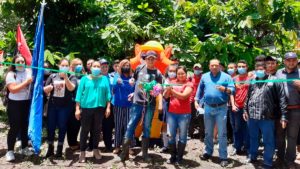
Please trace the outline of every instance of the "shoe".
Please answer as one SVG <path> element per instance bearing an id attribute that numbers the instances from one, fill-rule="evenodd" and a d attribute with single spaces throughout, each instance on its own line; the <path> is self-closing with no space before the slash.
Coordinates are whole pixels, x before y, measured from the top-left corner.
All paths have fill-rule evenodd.
<path id="1" fill-rule="evenodd" d="M 28 156 L 30 156 L 34 154 L 27 146 L 26 148 L 22 149 L 21 149 L 20 153 L 23 155 Z"/>
<path id="2" fill-rule="evenodd" d="M 7 162 L 11 162 L 15 160 L 14 152 L 12 151 L 8 151 L 6 154 L 6 160 Z"/>
<path id="3" fill-rule="evenodd" d="M 168 152 L 168 148 L 167 147 L 163 147 L 160 152 L 161 153 L 167 153 Z"/>
<path id="4" fill-rule="evenodd" d="M 59 145 L 58 144 L 56 153 L 55 157 L 60 158 L 62 157 L 63 145 Z"/>
<path id="5" fill-rule="evenodd" d="M 47 158 L 53 156 L 54 154 L 54 148 L 53 144 L 49 144 L 48 147 L 48 149 L 45 157 Z"/>
<path id="6" fill-rule="evenodd" d="M 242 153 L 242 151 L 240 150 L 235 149 L 231 152 L 230 156 L 241 155 Z"/>
<path id="7" fill-rule="evenodd" d="M 186 144 L 184 144 L 180 142 L 178 142 L 177 155 L 177 160 L 178 164 L 181 164 L 183 160 L 184 150 L 185 150 Z"/>
<path id="8" fill-rule="evenodd" d="M 124 162 L 124 161 L 129 159 L 129 147 L 131 143 L 131 139 L 125 138 L 122 146 L 122 151 L 120 155 L 120 161 L 123 162 Z"/>
<path id="9" fill-rule="evenodd" d="M 176 148 L 176 144 L 169 144 L 171 157 L 170 158 L 167 162 L 169 164 L 174 164 L 176 161 L 176 156 L 177 152 Z"/>
<path id="10" fill-rule="evenodd" d="M 102 155 L 100 153 L 98 149 L 94 149 L 93 151 L 93 155 L 95 159 L 99 160 L 102 159 Z"/>
<path id="11" fill-rule="evenodd" d="M 152 159 L 150 157 L 148 153 L 149 145 L 149 138 L 142 138 L 142 156 L 144 161 L 148 163 L 149 161 L 150 163 Z"/>
<path id="12" fill-rule="evenodd" d="M 211 157 L 212 156 L 206 153 L 204 153 L 204 154 L 200 156 L 201 161 L 202 160 L 206 160 L 205 161 L 210 159 Z"/>
<path id="13" fill-rule="evenodd" d="M 77 162 L 81 163 L 85 163 L 86 162 L 85 151 L 81 151 L 79 158 L 79 161 Z"/>
<path id="14" fill-rule="evenodd" d="M 72 151 L 76 151 L 80 149 L 80 146 L 78 145 L 73 145 L 75 146 L 70 146 L 70 148 Z"/>
<path id="15" fill-rule="evenodd" d="M 228 165 L 228 160 L 222 159 L 220 161 L 220 166 L 223 167 L 227 167 Z"/>
<path id="16" fill-rule="evenodd" d="M 116 148 L 113 150 L 113 154 L 119 154 L 120 150 L 120 148 Z"/>
<path id="17" fill-rule="evenodd" d="M 246 163 L 256 163 L 257 161 L 257 160 L 249 158 L 247 158 L 245 162 Z"/>

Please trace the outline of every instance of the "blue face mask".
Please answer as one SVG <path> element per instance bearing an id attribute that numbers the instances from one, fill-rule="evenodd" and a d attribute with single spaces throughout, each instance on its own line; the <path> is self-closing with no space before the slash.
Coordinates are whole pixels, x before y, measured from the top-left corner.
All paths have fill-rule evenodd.
<path id="1" fill-rule="evenodd" d="M 196 75 L 200 75 L 202 72 L 202 70 L 194 70 L 194 74 Z"/>
<path id="2" fill-rule="evenodd" d="M 75 68 L 75 73 L 80 73 L 82 70 L 83 66 L 81 65 L 77 65 Z"/>
<path id="3" fill-rule="evenodd" d="M 62 66 L 59 68 L 61 72 L 65 72 L 65 73 L 69 71 L 69 67 L 65 66 Z"/>
<path id="4" fill-rule="evenodd" d="M 102 73 L 101 72 L 100 68 L 91 68 L 91 72 L 93 76 L 98 76 Z"/>
<path id="5" fill-rule="evenodd" d="M 176 73 L 174 72 L 168 72 L 168 77 L 171 78 L 176 78 Z"/>
<path id="6" fill-rule="evenodd" d="M 235 72 L 234 69 L 228 69 L 227 71 L 229 75 L 235 74 L 233 73 Z"/>
<path id="7" fill-rule="evenodd" d="M 263 70 L 256 70 L 255 73 L 256 77 L 261 78 L 265 77 L 265 71 Z"/>
<path id="8" fill-rule="evenodd" d="M 245 74 L 246 72 L 246 68 L 238 68 L 238 73 L 241 74 Z"/>

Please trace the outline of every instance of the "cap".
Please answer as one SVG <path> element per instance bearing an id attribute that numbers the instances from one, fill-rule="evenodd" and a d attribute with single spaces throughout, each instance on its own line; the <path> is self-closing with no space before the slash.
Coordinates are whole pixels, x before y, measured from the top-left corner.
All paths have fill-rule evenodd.
<path id="1" fill-rule="evenodd" d="M 292 59 L 297 58 L 297 54 L 293 52 L 289 52 L 285 54 L 284 57 L 286 59 Z"/>
<path id="2" fill-rule="evenodd" d="M 278 61 L 278 59 L 274 56 L 267 56 L 265 60 L 266 61 Z"/>
<path id="3" fill-rule="evenodd" d="M 203 66 L 199 63 L 195 63 L 197 64 L 194 64 L 193 68 L 197 67 L 201 69 L 202 67 Z"/>
<path id="4" fill-rule="evenodd" d="M 100 64 L 109 64 L 109 62 L 105 59 L 100 59 L 99 63 L 100 61 Z"/>
<path id="5" fill-rule="evenodd" d="M 155 52 L 156 51 L 150 50 L 146 52 L 141 54 L 141 56 L 144 60 L 145 59 L 152 56 L 153 57 L 157 58 L 157 53 Z"/>

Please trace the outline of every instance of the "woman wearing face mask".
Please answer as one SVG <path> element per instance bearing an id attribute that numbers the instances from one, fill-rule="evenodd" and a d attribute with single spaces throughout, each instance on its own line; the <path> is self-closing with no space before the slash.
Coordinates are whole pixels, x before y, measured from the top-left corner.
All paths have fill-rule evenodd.
<path id="1" fill-rule="evenodd" d="M 76 86 L 77 82 L 76 78 L 71 76 L 69 78 L 68 74 L 69 68 L 69 61 L 66 59 L 62 59 L 59 64 L 59 73 L 51 74 L 47 80 L 44 88 L 44 92 L 49 95 L 49 99 L 47 117 L 47 124 L 48 130 L 47 128 L 48 138 L 48 149 L 46 157 L 50 157 L 54 155 L 54 144 L 55 130 L 57 125 L 59 130 L 58 137 L 58 141 L 56 153 L 56 157 L 62 157 L 63 145 L 67 128 L 67 122 L 72 111 L 74 105 L 72 100 L 73 96 L 73 92 Z"/>
<path id="2" fill-rule="evenodd" d="M 73 95 L 72 102 L 73 100 L 72 107 L 72 112 L 70 116 L 69 117 L 67 125 L 67 138 L 68 144 L 73 151 L 78 150 L 80 147 L 79 143 L 77 140 L 80 128 L 80 121 L 75 118 L 75 113 L 76 101 L 75 103 L 76 92 L 77 88 L 80 83 L 80 79 L 82 78 L 85 73 L 82 60 L 78 58 L 76 58 L 72 60 L 71 63 L 70 71 L 75 73 L 76 74 L 72 74 L 70 78 L 75 78 L 77 81 L 77 85 L 74 90 Z"/>
<path id="3" fill-rule="evenodd" d="M 28 122 L 30 106 L 30 86 L 32 82 L 31 70 L 24 67 L 26 62 L 25 63 L 25 59 L 22 55 L 18 55 L 13 58 L 12 62 L 17 65 L 12 65 L 9 70 L 6 76 L 6 82 L 7 88 L 9 92 L 8 97 L 8 101 L 7 110 L 10 129 L 9 128 L 7 139 L 8 150 L 6 154 L 6 160 L 10 162 L 15 160 L 14 152 L 14 148 L 16 140 L 17 135 L 20 131 L 21 135 L 22 149 L 21 154 L 28 156 L 34 154 L 28 148 Z"/>
<path id="4" fill-rule="evenodd" d="M 125 135 L 127 125 L 129 121 L 129 111 L 132 104 L 128 99 L 129 95 L 134 92 L 134 82 L 132 79 L 132 71 L 130 67 L 130 63 L 129 60 L 125 59 L 119 63 L 118 71 L 117 69 L 118 74 L 114 77 L 112 88 L 113 97 L 112 100 L 112 104 L 114 105 L 113 110 L 115 125 L 115 138 L 114 142 L 115 148 L 113 152 L 114 154 L 118 154 L 120 151 L 120 147 L 123 141 L 124 133 Z"/>
<path id="5" fill-rule="evenodd" d="M 169 103 L 170 99 L 167 99 L 163 98 L 163 113 L 159 114 L 159 119 L 164 122 L 162 126 L 162 134 L 163 148 L 161 149 L 161 153 L 166 153 L 168 150 L 168 142 L 167 127 L 166 116 L 168 111 L 169 105 Z M 169 65 L 167 68 L 165 75 L 165 83 L 167 84 L 171 84 L 176 78 L 176 71 L 177 65 Z"/>
<path id="6" fill-rule="evenodd" d="M 106 111 L 105 107 L 110 104 L 111 96 L 109 80 L 104 76 L 101 75 L 100 65 L 99 61 L 92 62 L 91 73 L 92 74 L 82 77 L 76 93 L 76 109 L 75 116 L 77 120 L 81 120 L 80 146 L 80 152 L 79 162 L 85 162 L 86 160 L 85 156 L 87 137 L 88 139 L 88 134 L 92 129 L 93 141 L 93 154 L 96 159 L 101 159 L 102 157 L 98 149 L 98 143 L 99 143 L 101 123 L 103 118 Z"/>

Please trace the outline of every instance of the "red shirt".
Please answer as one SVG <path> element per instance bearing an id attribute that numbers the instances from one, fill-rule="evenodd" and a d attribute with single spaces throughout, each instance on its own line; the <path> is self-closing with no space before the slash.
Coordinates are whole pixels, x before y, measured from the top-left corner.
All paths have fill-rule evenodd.
<path id="1" fill-rule="evenodd" d="M 190 98 L 191 96 L 183 100 L 176 98 L 172 96 L 170 97 L 169 112 L 177 114 L 190 114 L 191 112 L 191 100 Z M 192 88 L 193 88 L 193 84 L 190 82 L 188 82 L 180 86 L 173 86 L 173 90 L 177 91 L 178 92 L 183 93 L 186 87 L 188 86 Z"/>
<path id="2" fill-rule="evenodd" d="M 235 100 L 235 105 L 239 108 L 241 109 L 244 108 L 244 102 L 245 102 L 249 87 L 249 83 L 244 84 L 240 84 L 238 83 L 236 84 L 235 85 L 236 89 L 234 98 Z M 240 77 L 242 76 L 238 75 L 237 76 L 233 78 L 234 82 L 249 81 L 251 78 L 246 75 L 245 77 Z"/>
<path id="3" fill-rule="evenodd" d="M 193 85 L 193 91 L 190 98 L 191 102 L 194 102 L 194 100 L 198 87 L 199 84 L 201 79 L 201 75 L 199 76 L 192 75 L 194 76 L 192 77 L 190 77 L 190 81 Z"/>

